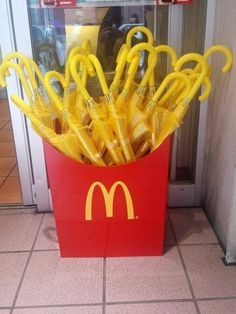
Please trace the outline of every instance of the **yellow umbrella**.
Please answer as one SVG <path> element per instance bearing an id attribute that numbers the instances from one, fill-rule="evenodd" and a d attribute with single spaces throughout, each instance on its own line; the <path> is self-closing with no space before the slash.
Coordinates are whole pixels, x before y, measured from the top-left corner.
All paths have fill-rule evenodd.
<path id="1" fill-rule="evenodd" d="M 24 69 L 26 69 L 26 74 L 25 79 L 30 83 L 33 94 L 31 98 L 29 100 L 33 110 L 34 110 L 35 114 L 43 120 L 45 124 L 52 128 L 54 127 L 54 123 L 52 117 L 52 113 L 50 110 L 50 108 L 46 103 L 41 93 L 36 79 L 34 73 L 35 72 L 40 80 L 43 80 L 43 76 L 40 70 L 34 61 L 21 53 L 17 52 L 12 52 L 4 57 L 3 63 L 7 62 L 14 59 L 19 60 L 21 62 L 17 64 L 22 67 L 23 71 L 24 75 L 25 74 Z"/>
<path id="2" fill-rule="evenodd" d="M 63 116 L 67 123 L 69 128 L 77 137 L 80 145 L 80 149 L 85 156 L 90 159 L 93 165 L 103 166 L 105 165 L 100 155 L 90 137 L 85 127 L 77 122 L 71 114 L 71 113 L 66 110 L 65 109 L 62 102 L 57 95 L 55 91 L 51 85 L 51 80 L 54 76 L 61 84 L 63 88 L 68 88 L 65 78 L 60 73 L 53 71 L 49 71 L 45 76 L 44 83 L 45 81 L 45 86 L 49 95 L 53 101 L 54 104 L 61 113 L 61 116 Z"/>
<path id="3" fill-rule="evenodd" d="M 81 62 L 85 62 L 89 59 L 81 55 L 77 55 L 72 58 L 70 65 L 71 73 L 86 102 L 88 107 L 88 111 L 92 120 L 93 126 L 100 138 L 105 144 L 115 164 L 118 165 L 124 163 L 124 159 L 118 147 L 117 142 L 113 134 L 113 131 L 109 123 L 109 119 L 108 112 L 106 108 L 103 103 L 98 103 L 90 96 L 79 75 L 77 71 L 77 64 Z M 97 73 L 99 77 L 101 86 L 103 91 L 109 90 L 106 84 L 106 81 L 101 79 L 102 75 L 102 71 L 100 68 Z M 96 61 L 97 70 L 99 67 L 98 61 Z"/>
<path id="4" fill-rule="evenodd" d="M 171 47 L 167 45 L 160 45 L 156 47 L 155 46 L 155 50 L 157 54 L 163 53 L 167 53 L 170 56 L 171 60 L 171 65 L 173 68 L 177 60 L 177 55 L 175 50 Z M 156 89 L 155 86 L 155 80 L 154 69 L 150 76 L 149 81 L 149 95 L 148 100 L 151 99 L 154 94 Z M 149 55 L 148 62 L 152 61 L 151 60 L 151 55 Z"/>
<path id="5" fill-rule="evenodd" d="M 107 107 L 111 121 L 112 126 L 117 138 L 118 139 L 122 149 L 126 162 L 131 162 L 135 160 L 135 158 L 129 139 L 127 129 L 128 131 L 127 122 L 127 117 L 126 112 L 122 106 L 121 108 L 121 102 L 118 106 L 114 99 L 113 94 L 109 91 L 101 65 L 97 58 L 93 55 L 89 55 L 89 59 L 93 64 L 98 74 L 99 80 L 101 84 L 104 96 L 107 103 Z M 138 67 L 139 61 L 139 54 L 133 57 L 133 59 L 128 70 L 127 75 L 126 81 L 123 90 L 123 94 L 121 92 L 121 95 L 127 94 L 124 91 L 128 91 L 132 83 Z M 118 101 L 121 101 L 120 97 Z"/>
<path id="6" fill-rule="evenodd" d="M 150 138 L 151 131 L 149 126 L 146 121 L 147 120 L 145 114 L 142 110 L 142 103 L 144 100 L 146 89 L 150 76 L 152 73 L 156 64 L 157 59 L 157 55 L 154 47 L 146 43 L 141 43 L 143 44 L 138 44 L 131 49 L 128 54 L 127 58 L 127 62 L 130 63 L 136 53 L 145 50 L 149 52 L 152 56 L 151 60 L 148 64 L 148 66 L 142 79 L 136 90 L 129 101 L 128 108 L 127 107 L 128 113 L 128 125 L 131 143 L 134 150 L 134 152 L 143 140 L 144 142 L 146 138 Z"/>
<path id="7" fill-rule="evenodd" d="M 54 131 L 43 124 L 39 118 L 31 111 L 29 106 L 20 98 L 16 95 L 12 95 L 11 98 L 16 105 L 27 117 L 31 121 L 33 129 L 43 138 L 62 153 L 76 161 L 83 163 L 81 156 L 79 147 L 80 147 L 78 139 L 76 135 L 72 133 L 63 134 L 59 135 Z"/>
<path id="8" fill-rule="evenodd" d="M 180 126 L 181 121 L 182 121 L 185 114 L 189 107 L 189 103 L 193 98 L 201 86 L 204 80 L 207 75 L 208 68 L 207 64 L 205 60 L 201 55 L 195 53 L 191 53 L 183 56 L 177 61 L 174 68 L 176 72 L 179 72 L 184 64 L 190 61 L 196 61 L 200 66 L 201 71 L 193 84 L 190 89 L 190 91 L 188 86 L 181 98 L 178 102 L 172 112 L 167 110 L 170 114 L 166 115 L 166 117 L 162 123 L 162 125 L 159 136 L 153 146 L 153 150 L 157 148 L 164 140 L 167 136 L 171 134 L 176 128 Z M 154 103 L 159 97 L 159 93 L 163 92 L 161 89 L 155 96 Z M 161 111 L 166 109 L 160 108 Z M 183 73 L 180 74 L 184 75 Z"/>

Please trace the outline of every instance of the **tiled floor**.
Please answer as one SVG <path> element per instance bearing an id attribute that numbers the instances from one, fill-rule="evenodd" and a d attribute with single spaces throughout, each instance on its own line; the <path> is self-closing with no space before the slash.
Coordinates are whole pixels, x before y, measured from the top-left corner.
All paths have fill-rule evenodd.
<path id="1" fill-rule="evenodd" d="M 204 214 L 201 209 L 170 209 L 167 223 L 165 255 L 161 257 L 97 258 L 65 259 L 60 258 L 53 214 L 36 214 L 30 209 L 20 210 L 0 210 L 0 314 L 58 314 L 77 313 L 96 314 L 100 313 L 115 314 L 147 314 L 151 313 L 170 314 L 190 314 L 194 313 L 211 314 L 236 314 L 236 267 L 225 267 L 221 259 L 224 255 L 210 226 Z"/>
<path id="2" fill-rule="evenodd" d="M 10 115 L 8 105 L 6 100 L 0 99 L 0 205 L 5 204 L 18 204 L 22 203 L 20 185 L 16 159 L 14 142 L 11 125 L 10 119 Z"/>

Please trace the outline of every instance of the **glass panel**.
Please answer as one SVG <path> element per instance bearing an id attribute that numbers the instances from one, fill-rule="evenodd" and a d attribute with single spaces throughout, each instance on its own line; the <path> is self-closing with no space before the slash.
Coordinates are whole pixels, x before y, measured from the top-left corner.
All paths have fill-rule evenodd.
<path id="1" fill-rule="evenodd" d="M 74 46 L 81 46 L 85 39 L 90 39 L 92 46 L 92 53 L 97 55 L 106 73 L 114 71 L 116 64 L 116 60 L 119 49 L 126 39 L 126 35 L 129 29 L 137 25 L 145 25 L 153 32 L 156 41 L 163 44 L 167 44 L 168 12 L 168 7 L 158 7 L 154 5 L 143 5 L 150 3 L 155 3 L 155 1 L 87 1 L 84 5 L 80 1 L 75 8 L 57 8 L 52 6 L 53 1 L 43 0 L 28 0 L 34 58 L 40 66 L 42 71 L 46 72 L 50 70 L 55 70 L 64 73 L 64 68 L 65 60 L 68 53 Z M 157 82 L 161 81 L 166 72 L 166 61 L 165 56 L 161 56 L 160 65 L 158 69 Z M 141 33 L 137 33 L 133 39 L 133 45 L 146 39 Z M 140 72 L 146 65 L 147 56 L 145 54 L 140 64 Z"/>
<path id="2" fill-rule="evenodd" d="M 198 95 L 191 103 L 190 109 L 184 119 L 184 123 L 178 131 L 177 136 L 177 156 L 176 177 L 176 181 L 194 182 L 195 180 L 196 156 L 199 113 L 200 104 L 198 100 Z M 188 5 L 184 6 L 183 19 L 182 54 L 193 52 L 203 53 L 206 13 L 206 0 L 200 1 L 193 1 L 193 5 Z"/>

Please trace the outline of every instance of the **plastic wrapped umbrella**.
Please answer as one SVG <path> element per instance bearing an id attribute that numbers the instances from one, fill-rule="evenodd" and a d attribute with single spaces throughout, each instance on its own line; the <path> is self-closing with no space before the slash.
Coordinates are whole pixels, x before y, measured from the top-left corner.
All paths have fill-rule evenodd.
<path id="1" fill-rule="evenodd" d="M 51 79 L 56 78 L 61 84 L 63 88 L 68 88 L 66 81 L 63 75 L 55 71 L 51 71 L 46 74 L 44 79 L 45 83 L 45 87 L 54 104 L 61 113 L 61 117 L 62 115 L 66 121 L 71 132 L 77 136 L 81 153 L 88 158 L 92 164 L 100 166 L 106 166 L 102 159 L 101 155 L 97 150 L 88 133 L 86 127 L 80 124 L 74 119 L 73 115 L 65 109 L 63 103 L 58 96 L 53 88 L 51 84 Z"/>
<path id="2" fill-rule="evenodd" d="M 113 94 L 109 92 L 109 91 L 101 65 L 98 59 L 93 55 L 89 55 L 89 59 L 93 64 L 98 74 L 99 80 L 101 84 L 103 92 L 107 105 L 106 107 L 108 111 L 111 122 L 112 127 L 121 146 L 125 159 L 127 163 L 131 162 L 135 160 L 134 152 L 133 152 L 131 144 L 129 140 L 128 133 L 127 117 L 126 110 L 122 110 L 121 108 L 117 106 L 114 99 Z M 140 58 L 138 53 L 133 59 L 128 70 L 125 84 L 123 90 L 128 91 L 132 83 L 138 67 Z M 123 94 L 120 95 L 124 95 L 124 91 Z"/>
<path id="3" fill-rule="evenodd" d="M 54 127 L 54 122 L 52 118 L 52 113 L 49 105 L 47 105 L 40 91 L 34 72 L 35 72 L 40 80 L 44 79 L 43 78 L 42 74 L 37 66 L 34 61 L 29 58 L 18 52 L 14 52 L 5 56 L 3 63 L 5 64 L 10 61 L 15 60 L 19 61 L 18 65 L 22 68 L 24 75 L 21 80 L 27 81 L 30 86 L 31 94 L 28 93 L 27 95 L 30 105 L 34 111 L 37 116 L 48 126 L 52 128 Z M 7 70 L 5 73 L 7 74 Z"/>
<path id="4" fill-rule="evenodd" d="M 130 138 L 131 143 L 134 150 L 135 151 L 142 142 L 145 141 L 145 138 L 150 137 L 150 131 L 151 133 L 150 126 L 146 123 L 147 120 L 145 114 L 142 109 L 142 104 L 144 100 L 146 90 L 150 75 L 151 75 L 155 67 L 157 59 L 157 55 L 154 47 L 146 43 L 142 43 L 144 44 L 139 44 L 133 47 L 129 52 L 127 58 L 127 62 L 130 63 L 136 53 L 145 50 L 149 52 L 152 57 L 149 63 L 144 75 L 140 83 L 130 99 L 128 105 L 128 123 Z"/>
<path id="5" fill-rule="evenodd" d="M 189 107 L 189 104 L 200 88 L 203 83 L 205 78 L 207 75 L 208 68 L 207 64 L 205 60 L 200 54 L 191 53 L 183 56 L 177 61 L 174 68 L 176 72 L 179 72 L 184 64 L 190 61 L 199 62 L 201 71 L 196 80 L 191 87 L 187 94 L 182 95 L 175 107 L 172 111 L 169 111 L 170 115 L 166 115 L 165 121 L 163 121 L 159 136 L 153 146 L 153 150 L 157 148 L 164 140 L 168 136 L 173 133 L 176 128 L 179 127 L 181 122 Z M 158 100 L 160 92 L 161 95 L 163 91 L 160 88 L 159 92 L 155 95 Z"/>
<path id="6" fill-rule="evenodd" d="M 133 27 L 128 33 L 126 39 L 126 43 L 122 45 L 118 54 L 117 57 L 116 61 L 117 65 L 115 71 L 115 75 L 113 80 L 110 86 L 109 91 L 110 95 L 112 92 L 112 94 L 115 99 L 118 95 L 121 79 L 124 74 L 126 66 L 127 66 L 127 56 L 132 46 L 132 39 L 134 35 L 138 32 L 145 34 L 147 36 L 148 44 L 153 45 L 153 36 L 150 30 L 147 28 L 143 26 L 136 26 L 138 27 Z"/>
<path id="7" fill-rule="evenodd" d="M 112 126 L 109 122 L 109 115 L 106 107 L 104 103 L 100 102 L 96 102 L 89 94 L 80 77 L 77 71 L 77 66 L 81 61 L 84 62 L 89 59 L 81 55 L 77 55 L 72 58 L 70 65 L 71 73 L 86 102 L 87 103 L 88 111 L 92 120 L 93 127 L 96 132 L 102 141 L 105 143 L 106 147 L 110 154 L 114 163 L 117 165 L 125 163 L 124 158 L 118 146 L 118 143 L 114 136 L 113 129 L 112 131 Z M 100 81 L 102 89 L 106 88 L 103 81 Z"/>
<path id="8" fill-rule="evenodd" d="M 59 135 L 55 133 L 55 131 L 43 124 L 39 118 L 35 114 L 35 113 L 30 110 L 30 106 L 26 104 L 23 100 L 16 95 L 12 95 L 11 98 L 15 104 L 27 117 L 32 123 L 32 127 L 39 136 L 40 136 L 53 146 L 59 151 L 65 155 L 76 161 L 83 163 L 78 138 L 74 133 L 61 134 Z"/>

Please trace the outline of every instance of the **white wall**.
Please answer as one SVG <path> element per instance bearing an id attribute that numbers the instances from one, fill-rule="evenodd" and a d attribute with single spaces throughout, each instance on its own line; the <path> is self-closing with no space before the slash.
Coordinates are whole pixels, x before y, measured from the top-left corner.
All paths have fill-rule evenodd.
<path id="1" fill-rule="evenodd" d="M 236 211 L 234 200 L 236 177 L 236 38 L 235 34 L 236 28 L 236 0 L 216 0 L 216 9 L 214 39 L 214 44 L 222 44 L 232 49 L 235 59 L 235 63 L 231 71 L 226 74 L 221 73 L 220 69 L 224 62 L 224 58 L 219 54 L 215 54 L 212 59 L 213 69 L 212 81 L 214 90 L 209 100 L 206 147 L 205 166 L 203 192 L 203 204 L 206 211 L 223 245 L 227 248 L 227 236 L 233 211 Z"/>

